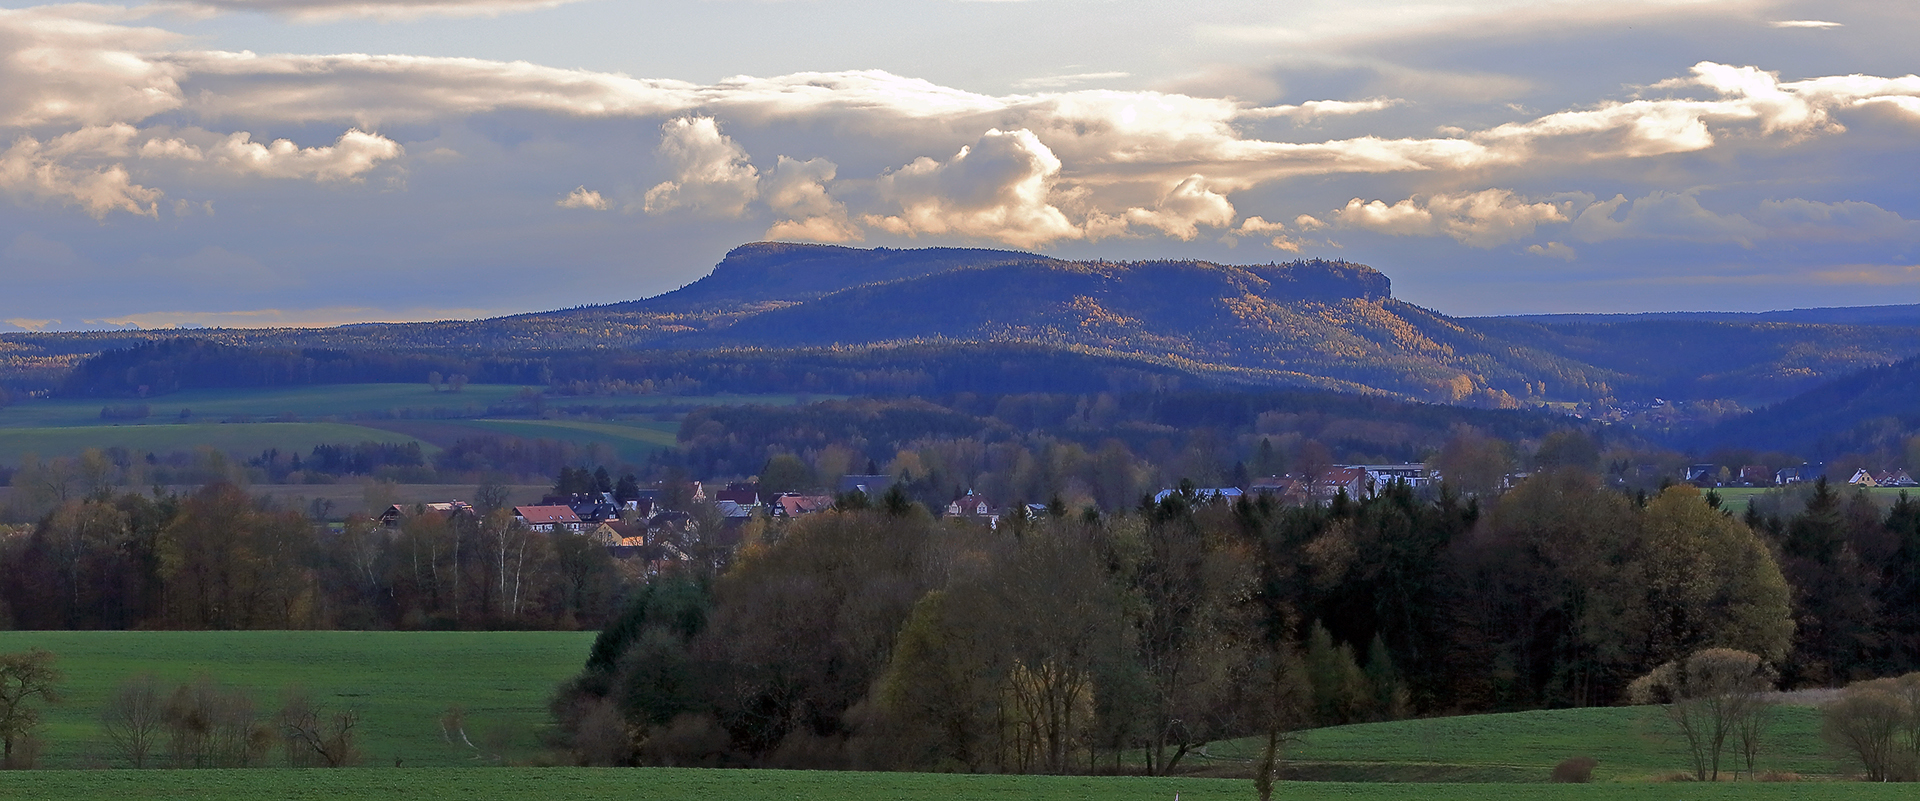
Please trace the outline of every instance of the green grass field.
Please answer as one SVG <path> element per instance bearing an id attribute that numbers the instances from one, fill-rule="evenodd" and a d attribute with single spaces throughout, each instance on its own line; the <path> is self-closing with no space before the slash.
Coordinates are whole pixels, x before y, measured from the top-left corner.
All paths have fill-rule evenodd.
<path id="1" fill-rule="evenodd" d="M 203 445 L 227 452 L 253 456 L 271 447 L 302 454 L 321 444 L 373 442 L 402 443 L 415 441 L 414 437 L 389 431 L 343 423 L 200 423 L 103 426 L 29 428 L 0 428 L 0 463 L 16 463 L 23 454 L 33 453 L 45 458 L 76 455 L 89 448 L 125 447 L 130 450 L 160 453 L 192 450 Z M 423 449 L 435 454 L 440 448 L 422 440 Z"/>
<path id="2" fill-rule="evenodd" d="M 490 731 L 510 732 L 505 753 L 516 762 L 536 756 L 550 692 L 582 663 L 591 633 L 139 632 L 0 632 L 0 652 L 42 647 L 59 654 L 65 700 L 47 713 L 45 770 L 0 774 L 0 799 L 456 799 L 462 801 L 532 798 L 601 799 L 1041 799 L 1252 799 L 1250 781 L 1197 776 L 1159 778 L 1038 777 L 675 769 L 603 770 L 499 767 L 443 740 L 438 720 L 450 705 L 465 708 L 473 740 L 486 743 Z M 1357 781 L 1289 781 L 1277 790 L 1276 798 L 1401 801 L 1630 799 L 1814 801 L 1913 797 L 1911 787 L 1817 780 L 1839 771 L 1816 738 L 1817 712 L 1804 707 L 1781 707 L 1761 768 L 1798 773 L 1811 781 L 1788 783 L 1725 782 L 1715 785 L 1648 781 L 1683 768 L 1686 755 L 1650 707 L 1561 710 L 1346 726 L 1306 732 L 1288 751 L 1287 775 L 1294 778 L 1341 776 Z M 121 681 L 142 671 L 174 683 L 204 673 L 252 691 L 263 714 L 276 707 L 280 689 L 297 684 L 323 705 L 359 709 L 366 768 L 343 770 L 115 771 L 94 722 L 104 700 Z M 1576 754 L 1600 759 L 1595 785 L 1542 784 L 1551 765 Z M 1238 740 L 1208 749 L 1221 765 L 1252 757 L 1252 743 Z"/>
<path id="3" fill-rule="evenodd" d="M 160 453 L 192 449 L 203 444 L 249 456 L 270 448 L 305 452 L 318 444 L 419 441 L 430 453 L 465 436 L 496 434 L 608 445 L 622 459 L 639 464 L 659 449 L 674 447 L 678 422 L 649 419 L 693 406 L 758 404 L 785 405 L 840 396 L 768 395 L 549 397 L 549 410 L 604 410 L 612 417 L 647 417 L 611 421 L 568 419 L 479 419 L 490 406 L 514 400 L 525 388 L 506 385 L 468 385 L 461 393 L 435 392 L 424 384 L 351 384 L 269 389 L 188 390 L 151 399 L 33 399 L 0 408 L 0 463 L 12 463 L 28 452 L 46 458 L 77 455 L 85 449 L 118 447 Z M 103 420 L 100 415 L 103 406 L 149 405 L 151 416 L 138 420 Z M 395 416 L 368 420 L 363 415 L 390 413 Z M 181 410 L 192 411 L 183 422 Z"/>
<path id="4" fill-rule="evenodd" d="M 1754 487 L 1729 487 L 1714 490 L 1723 498 L 1723 508 L 1730 510 L 1736 515 L 1744 514 L 1752 498 L 1768 492 L 1776 491 L 1776 488 Z M 1882 506 L 1890 506 L 1903 491 L 1913 496 L 1920 497 L 1920 488 L 1875 487 L 1864 490 Z M 1842 493 L 1843 497 L 1850 497 L 1857 489 L 1842 484 L 1835 486 L 1835 490 Z"/>
<path id="5" fill-rule="evenodd" d="M 168 686 L 205 673 L 229 685 L 250 690 L 264 715 L 278 708 L 282 689 L 296 684 L 329 709 L 350 706 L 361 712 L 361 745 L 368 765 L 453 766 L 476 764 L 471 751 L 444 743 L 438 721 L 455 704 L 466 710 L 469 737 L 480 744 L 498 732 L 506 733 L 507 756 L 520 761 L 538 751 L 538 732 L 548 721 L 547 703 L 556 685 L 580 669 L 594 634 L 577 632 L 0 632 L 0 651 L 13 652 L 38 647 L 58 654 L 66 700 L 46 712 L 47 767 L 87 767 L 112 764 L 99 742 L 97 718 L 106 698 L 128 677 L 151 671 Z"/>
<path id="6" fill-rule="evenodd" d="M 670 801 L 1012 801 L 1251 801 L 1257 797 L 1250 781 L 1190 778 L 1007 776 L 932 774 L 676 769 L 502 768 L 498 769 L 171 771 L 34 771 L 0 774 L 0 798 L 52 801 L 168 799 L 314 801 L 338 799 L 400 799 L 426 801 L 497 801 L 530 799 Z M 1274 798 L 1286 801 L 1735 801 L 1874 801 L 1913 798 L 1912 785 L 1847 783 L 1503 785 L 1467 784 L 1371 784 L 1286 782 L 1275 788 Z"/>
<path id="7" fill-rule="evenodd" d="M 585 444 L 597 442 L 609 446 L 620 459 L 641 465 L 654 452 L 675 447 L 679 424 L 674 422 L 635 421 L 627 422 L 599 422 L 564 420 L 477 420 L 467 424 L 472 427 L 529 439 L 549 439 Z"/>
<path id="8" fill-rule="evenodd" d="M 518 386 L 470 384 L 460 393 L 436 392 L 423 383 L 413 384 L 362 384 L 309 386 L 263 389 L 206 389 L 186 390 L 149 399 L 50 399 L 25 401 L 0 409 L 0 428 L 29 428 L 109 425 L 113 422 L 99 418 L 103 406 L 145 404 L 151 408 L 150 424 L 176 421 L 182 409 L 191 410 L 193 419 L 213 421 L 242 416 L 264 419 L 289 414 L 305 419 L 407 409 L 428 410 L 439 407 L 455 413 L 475 406 L 481 414 L 489 405 L 509 401 L 524 389 Z"/>
<path id="9" fill-rule="evenodd" d="M 1452 717 L 1335 727 L 1308 731 L 1286 753 L 1299 777 L 1363 780 L 1545 781 L 1554 765 L 1573 756 L 1597 758 L 1595 781 L 1643 781 L 1689 768 L 1689 754 L 1658 709 L 1648 707 L 1611 707 Z M 1834 775 L 1845 770 L 1827 752 L 1819 735 L 1819 712 L 1811 707 L 1779 706 L 1757 766 L 1760 771 L 1786 771 L 1808 776 Z M 1229 762 L 1248 760 L 1258 751 L 1254 741 L 1240 740 L 1215 745 L 1208 752 Z"/>

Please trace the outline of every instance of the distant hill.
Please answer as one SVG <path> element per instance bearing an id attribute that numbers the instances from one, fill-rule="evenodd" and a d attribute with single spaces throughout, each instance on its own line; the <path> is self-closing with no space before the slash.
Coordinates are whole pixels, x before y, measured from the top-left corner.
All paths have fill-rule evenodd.
<path id="1" fill-rule="evenodd" d="M 1861 369 L 1887 364 L 1920 353 L 1920 326 L 1908 327 L 1694 319 L 1661 315 L 1628 319 L 1532 320 L 1524 318 L 1472 318 L 1457 321 L 1490 337 L 1524 344 L 1620 378 L 1612 385 L 1617 398 L 1728 399 L 1752 406 L 1776 401 Z"/>
<path id="2" fill-rule="evenodd" d="M 1800 453 L 1817 458 L 1878 451 L 1903 452 L 1906 438 L 1920 432 L 1920 356 L 1890 365 L 1866 369 L 1838 379 L 1788 399 L 1725 422 L 1694 437 L 1694 444 L 1703 448 L 1726 445 Z"/>
<path id="3" fill-rule="evenodd" d="M 952 271 L 850 289 L 742 318 L 728 326 L 671 336 L 658 344 L 673 348 L 819 346 L 938 340 L 957 342 L 1025 342 L 1126 353 L 1250 383 L 1293 385 L 1390 394 L 1413 399 L 1512 405 L 1514 392 L 1522 398 L 1546 393 L 1584 395 L 1592 389 L 1565 385 L 1562 377 L 1593 381 L 1592 369 L 1480 335 L 1424 309 L 1390 299 L 1390 280 L 1365 265 L 1315 260 L 1276 265 L 1230 266 L 1194 261 L 1120 263 L 1038 260 Z M 1556 386 L 1539 388 L 1536 377 L 1551 374 Z"/>
<path id="4" fill-rule="evenodd" d="M 1050 261 L 1047 257 L 1016 251 L 962 248 L 890 249 L 859 249 L 840 246 L 759 241 L 733 248 L 708 276 L 682 288 L 650 298 L 600 307 L 607 311 L 666 311 L 670 312 L 715 311 L 761 303 L 787 303 L 809 300 L 850 287 L 925 276 L 958 269 L 1017 263 Z"/>
<path id="5" fill-rule="evenodd" d="M 1464 318 L 1475 322 L 1495 320 L 1552 324 L 1583 323 L 1629 323 L 1691 321 L 1747 323 L 1792 323 L 1860 326 L 1892 326 L 1909 327 L 1920 326 L 1920 304 L 1856 307 L 1821 307 L 1760 312 L 1655 312 L 1645 313 L 1516 315 L 1496 317 Z"/>
<path id="6" fill-rule="evenodd" d="M 347 326 L 323 329 L 200 329 L 191 331 L 0 334 L 0 382 L 17 389 L 110 395 L 125 390 L 136 371 L 151 389 L 211 380 L 259 382 L 398 380 L 430 369 L 465 373 L 477 381 L 688 380 L 767 393 L 782 379 L 813 392 L 976 386 L 994 392 L 1004 378 L 1022 386 L 1048 385 L 1055 365 L 1075 365 L 1060 386 L 1153 383 L 1178 375 L 1221 385 L 1310 387 L 1458 404 L 1496 406 L 1648 399 L 1734 399 L 1749 407 L 1779 401 L 1838 377 L 1920 354 L 1920 306 L 1798 310 L 1761 314 L 1560 315 L 1456 319 L 1393 298 L 1389 277 L 1366 265 L 1314 259 L 1267 265 L 1225 265 L 1199 261 L 1070 261 L 1014 251 L 963 248 L 875 249 L 765 242 L 735 247 L 704 279 L 644 300 L 482 320 Z M 234 350 L 149 351 L 140 365 L 116 356 L 74 373 L 91 354 L 183 335 Z"/>

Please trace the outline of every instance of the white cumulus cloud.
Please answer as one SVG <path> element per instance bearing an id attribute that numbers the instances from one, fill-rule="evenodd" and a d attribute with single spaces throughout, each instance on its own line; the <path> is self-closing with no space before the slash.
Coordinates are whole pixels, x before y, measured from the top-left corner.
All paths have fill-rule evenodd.
<path id="1" fill-rule="evenodd" d="M 588 189 L 582 184 L 555 203 L 557 207 L 567 209 L 580 209 L 604 211 L 610 209 L 610 204 L 600 192 Z"/>
<path id="2" fill-rule="evenodd" d="M 238 132 L 230 135 L 212 150 L 212 160 L 217 164 L 236 172 L 272 178 L 308 178 L 323 181 L 352 180 L 371 170 L 381 162 L 397 158 L 404 152 L 399 144 L 382 136 L 354 129 L 344 133 L 334 145 L 302 148 L 289 140 L 281 139 L 268 143 L 252 142 L 250 133 Z"/>
<path id="3" fill-rule="evenodd" d="M 908 236 L 952 234 L 969 237 L 994 239 L 1021 247 L 1038 247 L 1057 240 L 1081 238 L 1083 234 L 1052 201 L 1050 195 L 1061 170 L 1061 162 L 1033 132 L 1023 129 L 1011 131 L 991 130 L 944 162 L 924 157 L 880 177 L 876 182 L 880 195 L 896 208 L 892 213 L 865 215 L 864 222 L 892 233 Z"/>
<path id="4" fill-rule="evenodd" d="M 686 117 L 672 120 L 665 124 L 659 150 L 661 160 L 673 168 L 675 178 L 655 185 L 645 195 L 644 210 L 656 214 L 683 208 L 720 217 L 739 217 L 759 193 L 759 172 L 749 161 L 748 153 L 720 131 L 716 120 L 710 117 Z"/>
<path id="5" fill-rule="evenodd" d="M 1435 195 L 1427 198 L 1413 197 L 1389 205 L 1380 200 L 1366 201 L 1356 197 L 1332 215 L 1337 225 L 1399 236 L 1446 235 L 1465 245 L 1481 248 L 1490 248 L 1532 236 L 1538 224 L 1568 221 L 1568 217 L 1561 207 L 1551 202 L 1531 202 L 1507 190 L 1495 188 L 1472 193 Z"/>

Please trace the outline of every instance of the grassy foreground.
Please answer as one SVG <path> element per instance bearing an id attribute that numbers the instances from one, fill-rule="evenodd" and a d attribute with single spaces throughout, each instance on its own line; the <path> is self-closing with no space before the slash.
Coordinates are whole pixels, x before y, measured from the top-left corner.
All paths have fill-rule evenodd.
<path id="1" fill-rule="evenodd" d="M 1644 781 L 1691 769 L 1688 751 L 1660 710 L 1650 707 L 1611 707 L 1465 716 L 1333 727 L 1304 732 L 1287 753 L 1290 777 L 1358 781 L 1545 782 L 1554 764 L 1581 755 L 1598 759 L 1595 781 Z M 1828 751 L 1819 734 L 1819 711 L 1810 707 L 1778 706 L 1755 766 L 1761 771 L 1791 772 L 1810 777 L 1840 774 L 1846 770 Z M 1258 747 L 1253 741 L 1241 740 L 1214 745 L 1208 752 L 1225 760 L 1250 759 Z M 1723 772 L 1734 768 L 1731 748 L 1722 765 Z"/>
<path id="2" fill-rule="evenodd" d="M 1250 781 L 1193 778 L 1075 777 L 677 769 L 504 768 L 500 769 L 172 771 L 36 771 L 0 774 L 0 799 L 73 800 L 205 799 L 209 801 L 336 799 L 454 799 L 461 801 L 550 798 L 583 801 L 596 799 L 770 801 L 829 799 L 852 801 L 945 801 L 949 799 L 1021 799 L 1028 801 L 1248 801 L 1256 797 Z M 1520 785 L 1289 783 L 1276 787 L 1275 799 L 1377 801 L 1607 801 L 1633 799 L 1799 801 L 1909 799 L 1912 786 L 1850 783 Z"/>
<path id="3" fill-rule="evenodd" d="M 46 766 L 59 769 L 115 765 L 100 740 L 97 718 L 107 699 L 126 678 L 149 671 L 169 686 L 203 674 L 251 692 L 257 709 L 267 716 L 279 707 L 283 688 L 297 685 L 326 708 L 352 707 L 361 714 L 360 746 L 368 766 L 455 766 L 480 764 L 471 750 L 447 744 L 438 721 L 450 706 L 464 708 L 469 737 L 477 745 L 498 745 L 510 759 L 529 759 L 539 747 L 538 732 L 549 723 L 547 703 L 556 685 L 579 670 L 594 635 L 590 632 L 267 632 L 0 632 L 0 653 L 39 648 L 58 654 L 64 701 L 45 710 Z"/>

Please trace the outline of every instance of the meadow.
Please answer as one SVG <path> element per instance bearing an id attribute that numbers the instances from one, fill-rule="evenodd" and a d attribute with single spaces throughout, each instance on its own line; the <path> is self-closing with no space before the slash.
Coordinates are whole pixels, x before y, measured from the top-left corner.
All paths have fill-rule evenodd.
<path id="1" fill-rule="evenodd" d="M 491 763 L 470 749 L 446 743 L 438 721 L 451 706 L 464 709 L 469 739 L 514 761 L 530 760 L 539 750 L 539 733 L 548 723 L 547 703 L 556 685 L 579 670 L 594 635 L 590 632 L 8 632 L 0 632 L 0 652 L 15 652 L 37 647 L 57 654 L 64 700 L 46 709 L 46 767 L 73 768 L 113 765 L 100 742 L 97 720 L 106 700 L 124 680 L 141 673 L 153 673 L 168 687 L 204 675 L 251 692 L 257 708 L 268 714 L 279 707 L 283 690 L 297 686 L 328 709 L 353 708 L 361 714 L 360 745 L 369 766 L 458 766 Z"/>
<path id="2" fill-rule="evenodd" d="M 499 768 L 391 770 L 32 771 L 0 774 L 0 798 L 48 801 L 171 799 L 313 801 L 347 798 L 434 801 L 483 801 L 554 798 L 572 801 L 725 799 L 729 801 L 786 801 L 820 799 L 856 801 L 1247 801 L 1256 797 L 1251 782 L 1243 779 L 975 775 L 686 769 Z M 1286 801 L 1810 801 L 1875 801 L 1912 798 L 1912 788 L 1904 785 L 1818 782 L 1785 783 L 1520 785 L 1285 782 L 1275 788 L 1274 797 Z"/>
<path id="3" fill-rule="evenodd" d="M 513 401 L 525 388 L 512 385 L 469 384 L 459 393 L 435 391 L 423 382 L 418 384 L 365 384 L 325 385 L 256 389 L 190 389 L 146 399 L 55 398 L 26 400 L 0 409 L 0 428 L 32 428 L 112 425 L 114 421 L 103 420 L 99 414 L 104 406 L 148 405 L 150 412 L 146 424 L 170 423 L 180 419 L 182 410 L 190 411 L 190 419 L 218 421 L 233 418 L 270 419 L 283 416 L 302 418 L 345 417 L 413 409 L 428 412 L 438 408 L 451 415 L 472 410 L 472 416 L 480 416 L 488 406 Z"/>
<path id="4" fill-rule="evenodd" d="M 1779 491 L 1779 488 L 1765 487 L 1727 487 L 1714 490 L 1722 499 L 1722 507 L 1737 515 L 1744 514 L 1751 501 L 1756 497 L 1766 493 Z M 1871 488 L 1858 488 L 1836 483 L 1833 488 L 1844 496 L 1851 496 L 1854 492 L 1863 490 L 1882 507 L 1891 506 L 1903 492 L 1920 497 L 1920 488 L 1877 487 Z M 1797 504 L 1791 508 L 1800 508 Z"/>
<path id="5" fill-rule="evenodd" d="M 1598 760 L 1594 780 L 1640 782 L 1663 777 L 1690 768 L 1688 752 L 1659 709 L 1649 707 L 1605 707 L 1435 718 L 1333 727 L 1302 732 L 1287 751 L 1292 776 L 1306 778 L 1365 781 L 1545 782 L 1556 763 L 1583 755 Z M 1761 771 L 1789 772 L 1811 777 L 1841 774 L 1845 768 L 1827 751 L 1819 733 L 1819 711 L 1813 707 L 1778 705 L 1755 767 Z M 1238 740 L 1214 745 L 1207 753 L 1239 769 L 1259 751 L 1255 740 Z M 1723 772 L 1733 769 L 1731 753 L 1723 758 Z"/>
<path id="6" fill-rule="evenodd" d="M 0 632 L 0 652 L 40 647 L 58 653 L 64 701 L 47 709 L 45 770 L 0 773 L 0 799 L 290 799 L 373 798 L 486 800 L 515 798 L 624 799 L 952 799 L 1248 799 L 1254 791 L 1244 776 L 1256 746 L 1248 740 L 1218 743 L 1186 765 L 1198 774 L 1173 777 L 978 776 L 928 774 L 686 769 L 594 769 L 501 767 L 538 758 L 551 690 L 577 670 L 594 635 L 578 632 Z M 1304 732 L 1290 745 L 1278 798 L 1383 801 L 1642 799 L 1819 801 L 1911 797 L 1911 788 L 1830 781 L 1842 768 L 1820 747 L 1815 709 L 1781 706 L 1760 769 L 1799 773 L 1802 782 L 1659 783 L 1686 765 L 1686 754 L 1652 708 L 1605 708 L 1497 714 L 1344 726 Z M 263 714 L 277 707 L 282 689 L 298 686 L 323 706 L 359 710 L 363 768 L 339 770 L 118 771 L 99 739 L 96 716 L 120 681 L 149 671 L 169 684 L 208 675 L 251 692 Z M 1601 762 L 1591 786 L 1544 784 L 1551 765 L 1578 754 Z M 455 705 L 464 709 L 470 739 L 504 761 L 446 741 L 439 720 Z"/>
<path id="7" fill-rule="evenodd" d="M 838 397 L 793 395 L 621 396 L 561 396 L 545 398 L 550 419 L 486 417 L 492 407 L 520 402 L 526 386 L 469 384 L 459 393 L 436 391 L 422 383 L 328 385 L 262 389 L 196 389 L 149 399 L 29 399 L 0 409 L 0 464 L 16 463 L 24 453 L 47 458 L 76 455 L 87 449 L 117 447 L 157 453 L 192 450 L 200 446 L 250 456 L 275 447 L 284 452 L 305 452 L 320 444 L 418 442 L 429 457 L 462 438 L 490 434 L 606 445 L 621 460 L 640 465 L 654 452 L 675 446 L 679 415 L 696 406 L 757 404 L 786 405 Z M 148 406 L 148 417 L 136 420 L 101 418 L 104 406 Z"/>
<path id="8" fill-rule="evenodd" d="M 320 444 L 375 442 L 401 444 L 417 441 L 415 437 L 369 427 L 342 423 L 270 422 L 241 424 L 166 424 L 29 428 L 0 428 L 0 463 L 17 463 L 25 453 L 47 458 L 76 455 L 88 449 L 124 448 L 136 452 L 167 453 L 207 446 L 223 452 L 254 455 L 273 447 L 286 452 L 307 453 Z M 440 449 L 423 441 L 423 451 L 431 455 Z"/>

